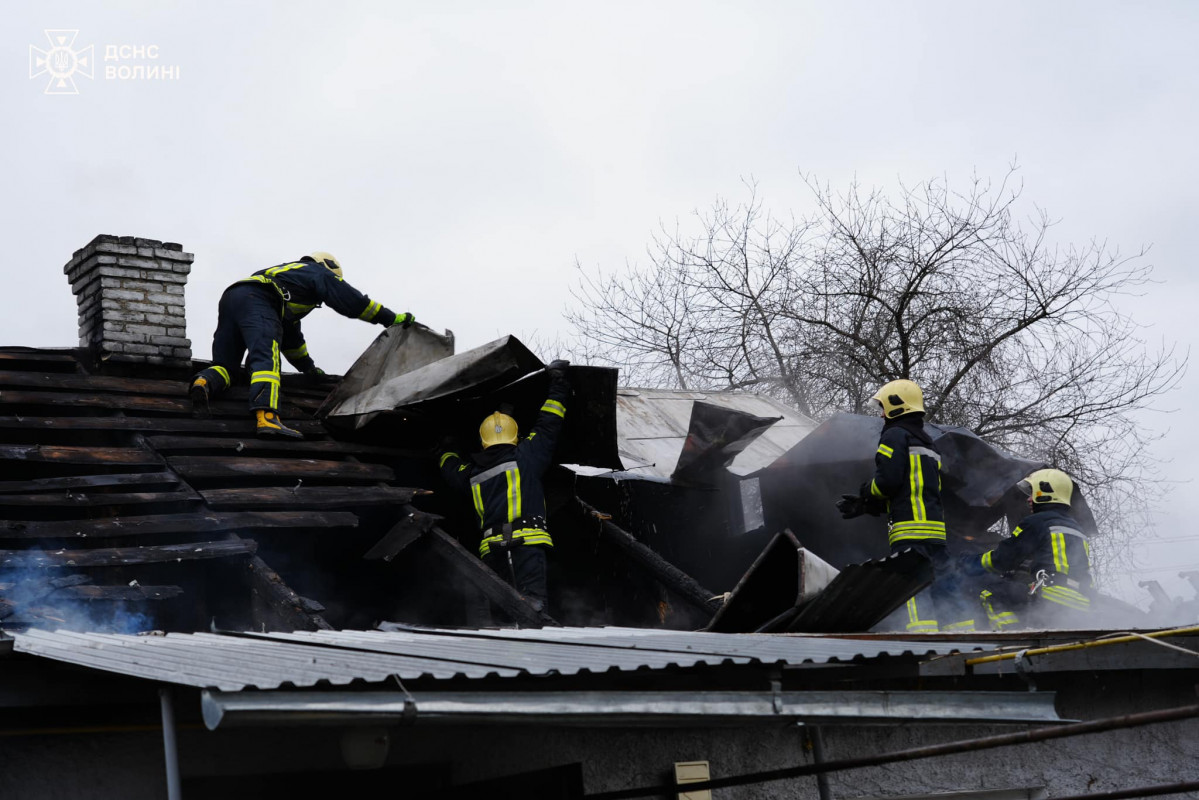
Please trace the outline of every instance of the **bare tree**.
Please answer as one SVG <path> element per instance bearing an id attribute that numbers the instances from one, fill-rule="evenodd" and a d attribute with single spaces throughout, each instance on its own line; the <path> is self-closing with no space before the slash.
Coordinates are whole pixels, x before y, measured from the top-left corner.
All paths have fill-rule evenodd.
<path id="1" fill-rule="evenodd" d="M 698 233 L 661 230 L 649 246 L 649 263 L 617 275 L 581 273 L 574 310 L 568 313 L 586 358 L 622 367 L 626 383 L 697 389 L 743 389 L 769 394 L 818 419 L 840 410 L 857 411 L 883 381 L 908 377 L 924 387 L 929 421 L 966 427 L 1021 456 L 1046 461 L 1074 474 L 1085 488 L 1102 526 L 1118 533 L 1103 539 L 1108 560 L 1129 558 L 1125 547 L 1156 492 L 1148 480 L 1154 467 L 1145 451 L 1150 439 L 1133 417 L 1178 382 L 1187 357 L 1166 346 L 1151 349 L 1144 341 L 1143 328 L 1119 308 L 1118 300 L 1144 289 L 1152 274 L 1143 249 L 1127 255 L 1099 240 L 1081 246 L 1052 244 L 1053 220 L 1040 209 L 1024 220 L 1016 215 L 1022 188 L 1013 183 L 1014 169 L 997 185 L 975 178 L 964 192 L 954 192 L 943 179 L 900 188 L 894 196 L 853 185 L 840 194 L 807 177 L 816 210 L 804 220 L 781 220 L 764 211 L 752 185 L 748 202 L 734 207 L 723 201 L 697 216 Z"/>

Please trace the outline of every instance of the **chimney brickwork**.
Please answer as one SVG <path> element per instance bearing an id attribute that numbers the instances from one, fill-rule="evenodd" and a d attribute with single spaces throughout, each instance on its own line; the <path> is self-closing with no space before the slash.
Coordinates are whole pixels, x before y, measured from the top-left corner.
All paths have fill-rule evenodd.
<path id="1" fill-rule="evenodd" d="M 80 346 L 92 349 L 101 363 L 110 361 L 154 364 L 174 368 L 190 368 L 192 352 L 186 333 L 184 289 L 195 255 L 183 251 L 180 244 L 127 236 L 100 235 L 75 253 L 64 269 L 78 302 Z"/>

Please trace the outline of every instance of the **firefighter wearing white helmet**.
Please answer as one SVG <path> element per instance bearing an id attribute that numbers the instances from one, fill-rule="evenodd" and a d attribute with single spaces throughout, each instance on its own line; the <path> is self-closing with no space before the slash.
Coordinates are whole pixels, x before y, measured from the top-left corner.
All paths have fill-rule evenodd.
<path id="1" fill-rule="evenodd" d="M 966 573 L 974 575 L 1000 575 L 1028 586 L 1028 592 L 1020 591 L 1017 595 L 1028 607 L 1013 607 L 1007 612 L 1010 623 L 1016 623 L 1016 616 L 1027 617 L 1035 627 L 1086 627 L 1089 623 L 1093 585 L 1089 540 L 1070 511 L 1075 492 L 1074 481 L 1062 470 L 1047 468 L 1034 471 L 1016 485 L 1026 496 L 1031 513 L 994 549 L 983 554 L 965 557 L 962 562 Z"/>
<path id="2" fill-rule="evenodd" d="M 885 510 L 889 519 L 888 542 L 892 552 L 908 549 L 918 550 L 932 562 L 935 578 L 928 591 L 909 600 L 906 607 L 906 627 L 909 632 L 936 632 L 943 629 L 966 630 L 972 628 L 972 620 L 964 620 L 953 609 L 958 605 L 950 561 L 946 552 L 946 526 L 941 500 L 941 456 L 924 426 L 925 412 L 921 388 L 911 380 L 901 379 L 884 384 L 871 399 L 872 408 L 885 420 L 875 455 L 874 477 L 862 486 L 857 495 L 843 495 L 837 506 L 846 520 L 867 513 L 879 515 Z"/>
<path id="3" fill-rule="evenodd" d="M 218 321 L 213 343 L 213 365 L 193 377 L 189 394 L 197 413 L 208 415 L 210 400 L 230 386 L 244 358 L 250 386 L 249 405 L 259 436 L 302 438 L 302 434 L 283 423 L 278 413 L 281 378 L 281 355 L 309 378 L 324 375 L 309 355 L 300 320 L 324 304 L 344 316 L 386 326 L 399 325 L 406 327 L 413 322 L 412 314 L 393 312 L 344 281 L 341 263 L 329 252 L 318 251 L 294 261 L 263 269 L 225 289 L 218 307 Z"/>
<path id="4" fill-rule="evenodd" d="M 554 450 L 563 426 L 570 387 L 566 371 L 569 362 L 556 359 L 545 368 L 550 378 L 547 397 L 528 436 L 520 440 L 518 426 L 509 409 L 502 407 L 485 418 L 478 429 L 482 450 L 465 459 L 444 442 L 438 464 L 446 481 L 465 495 L 469 493 L 481 534 L 480 555 L 484 562 L 512 585 L 537 609 L 543 609 L 549 600 L 546 579 L 547 550 L 554 545 L 549 532 L 542 477 L 552 463 Z"/>

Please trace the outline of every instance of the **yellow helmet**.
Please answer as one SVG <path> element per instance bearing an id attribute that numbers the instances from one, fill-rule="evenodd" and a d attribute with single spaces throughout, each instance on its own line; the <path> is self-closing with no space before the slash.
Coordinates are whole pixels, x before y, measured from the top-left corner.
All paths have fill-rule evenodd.
<path id="1" fill-rule="evenodd" d="M 330 253 L 323 251 L 315 251 L 309 255 L 313 260 L 327 268 L 340 278 L 343 278 L 343 271 L 339 261 Z"/>
<path id="2" fill-rule="evenodd" d="M 911 380 L 899 379 L 890 382 L 881 387 L 871 399 L 886 418 L 895 418 L 909 413 L 924 412 L 923 393 L 919 386 Z"/>
<path id="3" fill-rule="evenodd" d="M 516 444 L 518 440 L 518 427 L 516 422 L 510 415 L 497 411 L 486 417 L 480 426 L 479 433 L 484 449 L 499 444 Z"/>
<path id="4" fill-rule="evenodd" d="M 1072 479 L 1065 473 L 1056 469 L 1042 469 L 1034 472 L 1017 484 L 1020 490 L 1030 497 L 1031 502 L 1035 505 L 1048 503 L 1071 504 L 1074 486 Z"/>

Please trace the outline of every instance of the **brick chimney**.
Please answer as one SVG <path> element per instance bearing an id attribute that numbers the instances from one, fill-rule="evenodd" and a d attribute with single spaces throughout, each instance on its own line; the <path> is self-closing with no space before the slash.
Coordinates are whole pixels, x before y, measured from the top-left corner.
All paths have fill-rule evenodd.
<path id="1" fill-rule="evenodd" d="M 186 333 L 184 287 L 195 255 L 183 252 L 180 244 L 126 236 L 98 235 L 63 267 L 78 301 L 80 346 L 90 348 L 100 363 L 113 362 L 153 364 L 171 368 L 190 368 L 192 353 Z"/>

